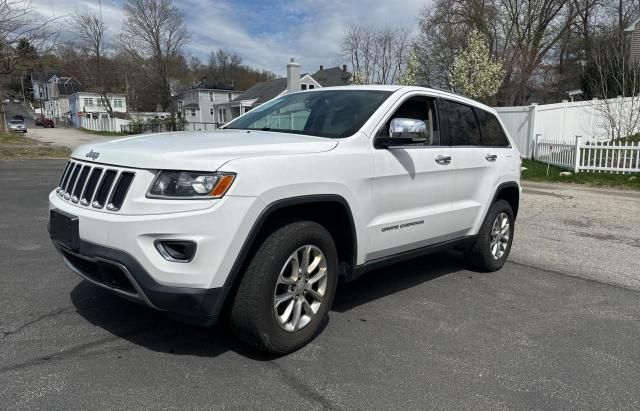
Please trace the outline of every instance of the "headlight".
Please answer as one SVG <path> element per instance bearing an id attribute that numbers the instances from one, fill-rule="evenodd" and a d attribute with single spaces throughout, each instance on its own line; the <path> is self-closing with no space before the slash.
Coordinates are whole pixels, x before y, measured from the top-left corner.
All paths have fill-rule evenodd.
<path id="1" fill-rule="evenodd" d="M 148 192 L 147 196 L 153 198 L 197 199 L 198 198 L 220 198 L 226 193 L 235 178 L 235 174 L 231 173 L 213 172 L 215 173 L 183 171 L 160 171 L 156 176 Z"/>

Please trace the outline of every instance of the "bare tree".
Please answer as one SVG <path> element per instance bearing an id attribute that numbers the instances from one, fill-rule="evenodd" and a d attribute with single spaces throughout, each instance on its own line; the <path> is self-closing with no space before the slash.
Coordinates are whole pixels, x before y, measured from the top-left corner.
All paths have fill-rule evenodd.
<path id="1" fill-rule="evenodd" d="M 410 45 L 408 29 L 394 29 L 387 27 L 379 29 L 371 26 L 351 26 L 345 32 L 342 47 L 342 55 L 351 61 L 351 65 L 355 78 L 365 84 L 393 84 L 403 71 Z"/>
<path id="2" fill-rule="evenodd" d="M 108 93 L 108 87 L 106 87 L 104 79 L 104 67 L 103 63 L 105 34 L 107 27 L 102 19 L 101 15 L 92 12 L 76 10 L 72 17 L 72 25 L 75 29 L 78 37 L 83 45 L 88 49 L 95 62 L 91 71 L 95 74 L 96 78 L 97 90 L 110 117 L 114 116 L 113 110 Z"/>
<path id="3" fill-rule="evenodd" d="M 158 88 L 158 103 L 163 110 L 172 109 L 170 80 L 175 63 L 181 59 L 184 47 L 191 38 L 184 23 L 183 13 L 169 0 L 128 0 L 123 6 L 125 18 L 121 36 L 122 44 L 126 51 L 137 60 L 146 78 Z"/>
<path id="4" fill-rule="evenodd" d="M 0 74 L 10 74 L 33 62 L 24 61 L 17 52 L 17 48 L 21 41 L 27 41 L 32 47 L 40 52 L 49 51 L 55 42 L 56 31 L 52 29 L 51 24 L 56 18 L 45 18 L 39 15 L 29 1 L 21 0 L 0 0 Z"/>
<path id="5" fill-rule="evenodd" d="M 616 30 L 601 37 L 594 46 L 592 63 L 587 69 L 585 75 L 585 84 L 590 94 L 600 98 L 595 104 L 595 108 L 599 112 L 602 123 L 598 125 L 611 139 L 619 139 L 638 132 L 640 128 L 640 63 L 631 58 L 629 42 L 623 42 L 621 47 L 616 47 L 618 34 Z"/>
<path id="6" fill-rule="evenodd" d="M 207 69 L 208 75 L 217 82 L 227 87 L 233 87 L 240 68 L 242 65 L 242 59 L 239 55 L 225 51 L 224 49 L 220 49 L 215 52 L 210 53 Z"/>

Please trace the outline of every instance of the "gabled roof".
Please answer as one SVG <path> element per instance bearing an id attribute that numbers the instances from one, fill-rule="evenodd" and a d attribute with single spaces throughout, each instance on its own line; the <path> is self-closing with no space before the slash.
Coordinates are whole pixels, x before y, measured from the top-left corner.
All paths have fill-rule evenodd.
<path id="1" fill-rule="evenodd" d="M 336 67 L 320 70 L 313 74 L 312 77 L 319 83 L 324 87 L 344 86 L 350 84 L 350 79 L 352 74 L 347 71 L 343 71 L 342 67 L 336 66 Z"/>
<path id="2" fill-rule="evenodd" d="M 283 92 L 287 87 L 287 78 L 281 78 L 273 80 L 257 83 L 239 96 L 232 100 L 233 101 L 251 100 L 256 99 L 254 107 L 274 98 Z"/>
<path id="3" fill-rule="evenodd" d="M 74 78 L 68 78 L 57 83 L 59 95 L 64 96 L 68 96 L 75 93 L 80 91 L 80 85 Z"/>
<path id="4" fill-rule="evenodd" d="M 635 30 L 636 26 L 640 21 L 640 18 L 638 18 L 628 27 L 623 31 L 627 32 L 631 32 Z"/>

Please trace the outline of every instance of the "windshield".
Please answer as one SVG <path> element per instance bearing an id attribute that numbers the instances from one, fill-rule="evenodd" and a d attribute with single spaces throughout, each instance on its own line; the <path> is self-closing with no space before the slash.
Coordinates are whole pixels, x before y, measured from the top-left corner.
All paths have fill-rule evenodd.
<path id="1" fill-rule="evenodd" d="M 332 138 L 342 138 L 352 135 L 359 130 L 362 126 L 391 93 L 387 91 L 371 90 L 327 90 L 292 94 L 267 102 L 228 124 L 225 128 L 285 132 Z"/>
<path id="2" fill-rule="evenodd" d="M 17 125 L 22 124 L 23 124 L 23 121 L 19 120 L 11 120 L 10 123 L 11 124 Z"/>

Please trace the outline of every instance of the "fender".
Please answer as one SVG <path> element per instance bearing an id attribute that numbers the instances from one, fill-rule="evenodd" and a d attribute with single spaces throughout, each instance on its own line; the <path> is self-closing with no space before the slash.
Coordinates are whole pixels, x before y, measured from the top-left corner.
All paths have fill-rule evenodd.
<path id="1" fill-rule="evenodd" d="M 518 189 L 518 204 L 520 201 L 520 195 L 521 189 L 520 185 L 516 182 L 514 181 L 507 181 L 509 182 L 504 182 L 498 185 L 494 192 L 491 203 L 489 204 L 493 204 L 496 201 L 497 197 L 501 190 L 505 188 L 513 187 L 517 189 Z M 490 207 L 488 207 L 483 220 L 486 219 L 486 215 L 487 215 Z M 517 215 L 517 210 L 513 210 L 514 212 L 514 220 Z"/>
<path id="2" fill-rule="evenodd" d="M 321 194 L 317 195 L 307 195 L 276 200 L 265 207 L 256 220 L 243 244 L 239 253 L 224 284 L 225 289 L 230 290 L 237 282 L 241 274 L 241 270 L 248 258 L 250 250 L 254 247 L 257 238 L 269 217 L 275 212 L 286 207 L 308 204 L 327 203 L 338 203 L 345 208 L 347 212 L 353 241 L 352 248 L 352 259 L 351 266 L 354 267 L 357 260 L 357 237 L 354 220 L 349 204 L 342 196 L 333 194 Z"/>

